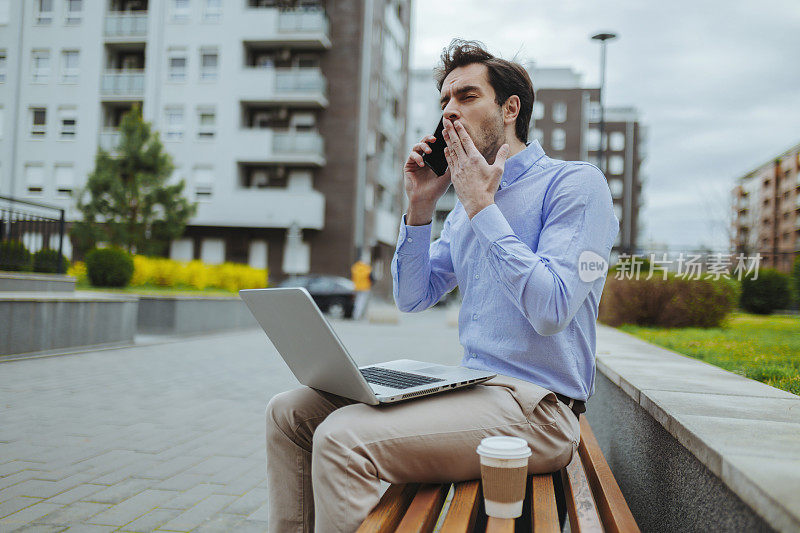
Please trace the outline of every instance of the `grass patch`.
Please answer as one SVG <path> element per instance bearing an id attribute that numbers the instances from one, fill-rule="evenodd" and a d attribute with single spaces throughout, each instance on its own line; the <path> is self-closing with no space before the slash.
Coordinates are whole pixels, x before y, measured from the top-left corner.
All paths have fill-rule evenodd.
<path id="1" fill-rule="evenodd" d="M 800 316 L 767 316 L 739 313 L 733 313 L 720 328 L 660 328 L 623 325 L 618 328 L 652 343 L 703 361 L 800 396 Z"/>
<path id="2" fill-rule="evenodd" d="M 79 280 L 76 284 L 76 290 L 88 290 L 96 292 L 108 292 L 122 294 L 165 295 L 212 296 L 224 296 L 234 298 L 239 298 L 238 293 L 217 288 L 197 289 L 190 286 L 182 286 L 166 287 L 149 284 L 138 286 L 128 286 L 120 288 L 100 287 L 93 287 L 88 280 Z"/>

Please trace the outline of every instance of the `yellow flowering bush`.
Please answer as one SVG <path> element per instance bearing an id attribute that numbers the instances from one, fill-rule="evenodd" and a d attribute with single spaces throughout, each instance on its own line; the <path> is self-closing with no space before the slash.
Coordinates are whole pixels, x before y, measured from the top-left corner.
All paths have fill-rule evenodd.
<path id="1" fill-rule="evenodd" d="M 266 287 L 267 283 L 268 273 L 267 269 L 257 269 L 243 264 L 226 263 L 219 265 L 208 265 L 198 260 L 185 262 L 161 258 L 146 257 L 137 255 L 134 259 L 134 274 L 131 282 L 132 286 L 155 285 L 169 287 L 189 287 L 200 290 L 207 288 L 217 288 L 235 292 L 241 289 Z"/>
<path id="2" fill-rule="evenodd" d="M 87 278 L 87 271 L 86 266 L 84 262 L 74 262 L 68 267 L 67 271 L 67 275 L 71 276 L 76 278 L 77 282 L 81 282 Z"/>

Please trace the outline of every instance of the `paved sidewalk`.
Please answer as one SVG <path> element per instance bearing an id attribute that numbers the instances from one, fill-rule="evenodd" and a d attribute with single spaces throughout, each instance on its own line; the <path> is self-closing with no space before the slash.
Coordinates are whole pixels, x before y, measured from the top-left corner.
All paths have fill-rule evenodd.
<path id="1" fill-rule="evenodd" d="M 0 363 L 0 531 L 80 532 L 130 531 L 266 531 L 267 495 L 265 483 L 264 410 L 271 395 L 298 385 L 261 330 L 180 339 L 160 344 Z M 430 310 L 420 314 L 403 314 L 399 325 L 371 325 L 365 322 L 336 321 L 334 327 L 359 364 L 409 357 L 456 365 L 461 357 L 457 329 L 447 325 L 446 311 Z"/>

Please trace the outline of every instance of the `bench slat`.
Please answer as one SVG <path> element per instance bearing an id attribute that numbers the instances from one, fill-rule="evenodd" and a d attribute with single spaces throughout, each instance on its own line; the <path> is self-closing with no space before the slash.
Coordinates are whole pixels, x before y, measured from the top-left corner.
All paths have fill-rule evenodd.
<path id="1" fill-rule="evenodd" d="M 442 484 L 425 484 L 420 487 L 407 510 L 405 515 L 395 531 L 398 533 L 428 533 L 432 532 L 442 509 L 445 498 L 450 487 L 449 483 Z"/>
<path id="2" fill-rule="evenodd" d="M 588 481 L 584 471 L 579 453 L 574 453 L 572 460 L 562 472 L 562 477 L 567 508 L 570 521 L 570 529 L 572 533 L 594 533 L 603 531 L 601 523 Z"/>
<path id="3" fill-rule="evenodd" d="M 532 513 L 532 527 L 534 533 L 560 533 L 560 526 L 555 494 L 552 475 L 548 474 L 542 475 L 532 475 L 530 478 L 531 483 Z"/>
<path id="4" fill-rule="evenodd" d="M 514 533 L 515 529 L 515 519 L 504 519 L 489 517 L 487 522 L 486 533 Z"/>
<path id="5" fill-rule="evenodd" d="M 386 533 L 393 532 L 402 519 L 419 487 L 419 484 L 392 484 L 385 492 L 376 506 L 369 514 L 357 531 L 357 533 Z"/>
<path id="6" fill-rule="evenodd" d="M 475 527 L 476 521 L 482 498 L 479 479 L 455 484 L 453 497 L 439 533 L 472 533 Z"/>
<path id="7" fill-rule="evenodd" d="M 607 531 L 614 533 L 638 533 L 640 530 L 606 461 L 588 422 L 584 416 L 580 418 L 581 431 L 581 440 L 579 448 L 579 452 L 585 468 L 586 474 L 596 500 L 602 521 Z"/>

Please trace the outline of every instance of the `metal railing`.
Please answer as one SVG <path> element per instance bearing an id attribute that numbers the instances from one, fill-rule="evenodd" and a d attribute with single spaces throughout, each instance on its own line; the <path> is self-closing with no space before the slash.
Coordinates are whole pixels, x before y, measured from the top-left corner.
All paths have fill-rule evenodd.
<path id="1" fill-rule="evenodd" d="M 57 237 L 57 249 L 59 256 L 59 265 L 58 272 L 64 273 L 66 266 L 63 260 L 65 225 L 65 209 L 44 204 L 4 196 L 0 196 L 0 242 L 20 242 L 31 252 L 35 252 L 41 249 L 51 249 L 55 237 Z M 3 252 L 0 248 L 0 264 L 4 263 Z"/>
<path id="2" fill-rule="evenodd" d="M 114 70 L 110 69 L 103 72 L 101 80 L 101 94 L 115 96 L 140 96 L 144 94 L 144 69 L 124 69 Z"/>
<path id="3" fill-rule="evenodd" d="M 105 17 L 104 30 L 104 35 L 108 37 L 124 37 L 145 36 L 147 33 L 148 16 L 146 11 L 142 13 L 134 12 L 113 12 Z"/>

